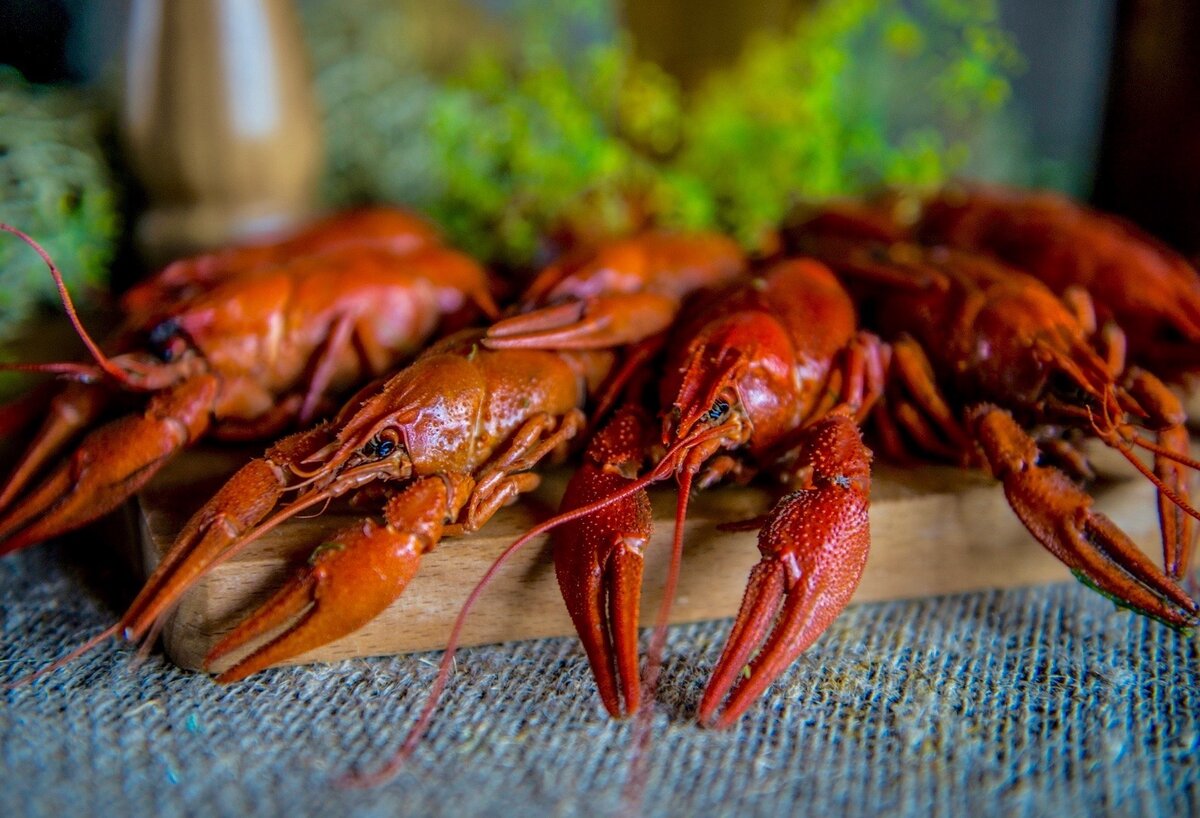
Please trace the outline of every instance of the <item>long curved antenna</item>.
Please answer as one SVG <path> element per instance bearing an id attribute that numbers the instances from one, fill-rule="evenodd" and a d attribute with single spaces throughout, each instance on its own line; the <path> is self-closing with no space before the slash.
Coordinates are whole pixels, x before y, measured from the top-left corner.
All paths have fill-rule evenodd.
<path id="1" fill-rule="evenodd" d="M 1196 470 L 1200 470 L 1200 461 L 1182 453 L 1175 452 L 1152 441 L 1146 439 L 1130 430 L 1123 432 L 1122 437 L 1129 443 L 1184 466 Z"/>
<path id="2" fill-rule="evenodd" d="M 1180 509 L 1195 519 L 1200 520 L 1200 512 L 1191 505 L 1163 481 L 1144 463 L 1137 456 L 1127 439 L 1112 422 L 1105 406 L 1104 427 L 1099 425 L 1088 409 L 1089 418 L 1093 429 L 1099 438 L 1123 455 L 1132 466 L 1155 486 L 1158 491 Z M 1191 465 L 1190 458 L 1183 459 L 1183 454 L 1176 458 L 1168 457 L 1184 465 Z M 1156 451 L 1148 441 L 1142 441 L 1149 450 Z"/>
<path id="3" fill-rule="evenodd" d="M 47 266 L 53 278 L 66 314 L 77 334 L 100 369 L 120 383 L 133 387 L 137 387 L 126 372 L 114 364 L 101 350 L 82 324 L 60 271 L 47 252 L 39 243 L 26 233 L 10 225 L 0 222 L 0 229 L 18 237 L 34 250 Z"/>
<path id="4" fill-rule="evenodd" d="M 629 778 L 622 793 L 627 814 L 639 814 L 649 772 L 646 761 L 652 729 L 653 706 L 659 677 L 661 673 L 670 614 L 676 594 L 682 559 L 684 524 L 691 493 L 694 470 L 684 467 L 680 475 L 671 557 L 661 602 L 647 656 L 643 697 L 645 704 L 636 716 Z"/>
<path id="5" fill-rule="evenodd" d="M 120 629 L 120 623 L 116 623 L 91 638 L 83 644 L 46 666 L 3 686 L 3 690 L 12 690 L 26 685 L 42 677 L 55 671 L 81 656 L 111 637 L 116 636 Z"/>
<path id="6" fill-rule="evenodd" d="M 496 559 L 463 604 L 452 628 L 438 671 L 419 716 L 409 731 L 399 750 L 376 773 L 366 774 L 348 773 L 336 781 L 337 785 L 344 787 L 366 787 L 375 786 L 388 780 L 400 770 L 415 750 L 426 730 L 448 681 L 454 662 L 454 657 L 469 613 L 495 576 L 512 555 L 533 539 L 565 523 L 592 514 L 661 480 L 673 472 L 680 453 L 726 431 L 724 423 L 678 441 L 670 447 L 657 466 L 642 477 L 604 498 L 550 518 L 532 528 L 506 548 Z"/>
<path id="7" fill-rule="evenodd" d="M 1122 438 L 1113 438 L 1112 444 L 1126 459 L 1133 466 L 1145 477 L 1152 482 L 1159 492 L 1165 496 L 1176 506 L 1195 519 L 1200 520 L 1200 512 L 1187 502 L 1168 486 L 1143 463 L 1129 445 Z"/>
<path id="8" fill-rule="evenodd" d="M 0 371 L 11 371 L 71 375 L 85 382 L 95 381 L 105 374 L 104 370 L 92 365 L 67 362 L 25 363 L 6 362 L 0 364 Z"/>

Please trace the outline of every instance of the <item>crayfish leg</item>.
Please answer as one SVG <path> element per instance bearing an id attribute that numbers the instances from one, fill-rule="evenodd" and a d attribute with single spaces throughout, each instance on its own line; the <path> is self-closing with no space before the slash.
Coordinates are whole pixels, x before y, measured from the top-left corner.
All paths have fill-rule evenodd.
<path id="1" fill-rule="evenodd" d="M 1153 470 L 1159 489 L 1157 501 L 1162 538 L 1164 565 L 1167 574 L 1177 580 L 1188 575 L 1196 533 L 1194 520 L 1185 507 L 1192 506 L 1190 493 L 1191 471 L 1197 464 L 1191 456 L 1186 412 L 1179 398 L 1157 377 L 1139 367 L 1129 367 L 1123 382 L 1127 393 L 1148 415 L 1146 423 L 1157 430 L 1155 445 L 1148 445 L 1132 427 L 1127 427 L 1127 440 L 1154 452 Z"/>

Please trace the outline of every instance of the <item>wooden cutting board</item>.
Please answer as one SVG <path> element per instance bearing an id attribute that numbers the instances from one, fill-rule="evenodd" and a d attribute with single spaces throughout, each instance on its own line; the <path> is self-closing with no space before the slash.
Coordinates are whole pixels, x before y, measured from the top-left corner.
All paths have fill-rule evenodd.
<path id="1" fill-rule="evenodd" d="M 908 470 L 880 465 L 875 470 L 871 509 L 872 551 L 855 601 L 897 599 L 1069 580 L 1069 572 L 1032 539 L 1010 511 L 998 483 L 981 474 L 942 466 Z M 498 554 L 526 529 L 556 506 L 567 475 L 557 472 L 528 500 L 502 510 L 480 533 L 446 541 L 424 559 L 421 569 L 400 600 L 360 631 L 295 660 L 299 663 L 442 648 L 461 603 Z M 282 583 L 328 533 L 347 524 L 350 509 L 332 509 L 320 517 L 291 520 L 203 578 L 182 601 L 162 631 L 166 652 L 178 665 L 195 670 L 214 643 Z M 758 558 L 754 533 L 717 532 L 718 522 L 749 518 L 766 509 L 771 497 L 762 489 L 729 487 L 696 494 L 688 521 L 684 564 L 672 622 L 685 622 L 732 616 L 738 608 L 749 570 Z M 465 645 L 574 634 L 560 597 L 544 538 L 512 559 L 477 606 L 462 636 Z M 151 570 L 189 516 L 242 460 L 227 452 L 197 451 L 169 466 L 139 497 L 145 568 Z M 1158 526 L 1152 485 L 1120 473 L 1092 487 L 1099 506 L 1151 554 L 1158 554 Z M 647 550 L 642 612 L 644 625 L 655 616 L 665 575 L 674 510 L 674 491 L 666 486 L 652 492 L 656 523 L 655 540 Z"/>

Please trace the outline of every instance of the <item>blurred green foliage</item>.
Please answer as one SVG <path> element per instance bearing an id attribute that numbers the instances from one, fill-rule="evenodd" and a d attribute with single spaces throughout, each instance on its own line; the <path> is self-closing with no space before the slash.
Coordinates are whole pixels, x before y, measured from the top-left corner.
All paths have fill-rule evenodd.
<path id="1" fill-rule="evenodd" d="M 1010 127 L 1001 117 L 1010 92 L 1008 76 L 1022 65 L 1010 38 L 997 27 L 994 4 L 988 0 L 925 0 L 916 4 L 890 0 L 841 0 L 820 3 L 788 34 L 762 37 L 749 46 L 738 66 L 711 79 L 691 103 L 683 148 L 674 166 L 700 180 L 702 189 L 712 197 L 717 224 L 753 246 L 797 201 L 852 194 L 880 184 L 923 187 L 936 185 L 964 168 L 990 132 Z"/>
<path id="2" fill-rule="evenodd" d="M 435 67 L 420 46 L 431 30 L 419 4 L 367 2 L 368 15 L 350 15 L 334 0 L 308 0 L 306 18 L 318 66 L 318 85 L 326 110 L 331 169 L 327 191 L 335 204 L 369 198 L 405 202 L 430 210 L 457 244 L 493 262 L 518 266 L 541 260 L 559 238 L 600 237 L 649 223 L 730 231 L 749 247 L 757 246 L 797 201 L 854 193 L 882 183 L 928 187 L 958 172 L 996 166 L 993 155 L 1020 153 L 1019 132 L 1005 116 L 1010 77 L 1022 64 L 1011 40 L 998 26 L 994 0 L 826 0 L 816 3 L 790 31 L 764 34 L 749 44 L 740 60 L 686 96 L 662 70 L 639 59 L 614 22 L 612 4 L 603 0 L 514 0 L 492 19 L 491 37 L 441 45 L 461 58 Z M 456 4 L 455 15 L 492 13 L 496 4 Z"/>
<path id="3" fill-rule="evenodd" d="M 115 253 L 121 223 L 117 187 L 102 150 L 103 117 L 99 108 L 83 93 L 29 85 L 16 71 L 0 67 L 0 221 L 17 227 L 41 242 L 61 270 L 72 293 L 81 297 L 106 285 L 109 265 Z M 0 237 L 0 345 L 11 337 L 39 303 L 59 303 L 55 286 L 42 260 L 22 242 L 10 235 Z"/>
<path id="4" fill-rule="evenodd" d="M 461 245 L 487 258 L 517 264 L 538 256 L 543 242 L 564 231 L 576 237 L 618 233 L 636 226 L 644 210 L 659 211 L 649 199 L 662 183 L 664 169 L 655 161 L 652 145 L 675 142 L 680 116 L 673 84 L 652 66 L 631 62 L 622 46 L 599 46 L 587 49 L 571 67 L 550 56 L 524 57 L 514 76 L 502 60 L 483 56 L 435 102 L 430 125 L 444 188 L 431 213 Z"/>
<path id="5" fill-rule="evenodd" d="M 349 9 L 341 0 L 310 0 L 299 5 L 313 63 L 316 91 L 322 107 L 327 166 L 322 188 L 323 199 L 335 208 L 368 200 L 404 202 L 423 209 L 433 200 L 440 185 L 435 175 L 432 145 L 425 125 L 441 84 L 426 72 L 416 48 L 412 6 L 390 0 L 361 0 Z"/>

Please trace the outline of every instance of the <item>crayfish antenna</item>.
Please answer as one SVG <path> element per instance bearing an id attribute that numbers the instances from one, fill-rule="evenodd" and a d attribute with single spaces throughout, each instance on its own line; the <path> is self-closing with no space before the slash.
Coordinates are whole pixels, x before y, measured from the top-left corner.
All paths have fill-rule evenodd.
<path id="1" fill-rule="evenodd" d="M 118 382 L 136 388 L 137 384 L 131 380 L 128 374 L 108 358 L 83 326 L 60 270 L 43 247 L 29 235 L 19 229 L 4 223 L 0 223 L 0 229 L 19 238 L 35 251 L 46 265 L 53 279 L 65 312 L 76 333 L 101 370 Z"/>
<path id="2" fill-rule="evenodd" d="M 1146 439 L 1128 422 L 1117 423 L 1106 409 L 1098 420 L 1093 413 L 1088 416 L 1092 427 L 1102 441 L 1119 452 L 1132 466 L 1156 487 L 1164 566 L 1167 574 L 1175 580 L 1186 574 L 1195 540 L 1195 519 L 1200 519 L 1200 515 L 1191 503 L 1188 469 L 1200 470 L 1200 462 L 1190 456 L 1190 437 L 1186 427 L 1187 418 L 1181 402 L 1157 377 L 1137 367 L 1131 367 L 1125 380 L 1127 390 L 1117 395 L 1140 407 L 1150 427 L 1156 430 L 1157 442 Z M 1154 454 L 1152 471 L 1133 451 L 1134 446 Z"/>
<path id="3" fill-rule="evenodd" d="M 93 649 L 107 640 L 118 635 L 121 628 L 120 623 L 116 623 L 98 634 L 90 638 L 86 642 L 44 667 L 12 682 L 4 684 L 0 689 L 11 690 L 19 688 L 29 684 L 60 669 Z"/>
<path id="4" fill-rule="evenodd" d="M 648 651 L 643 693 L 648 704 L 637 713 L 630 765 L 630 772 L 622 797 L 628 811 L 632 814 L 638 811 L 642 801 L 648 774 L 647 760 L 653 721 L 653 702 L 662 668 L 671 610 L 676 595 L 682 559 L 684 525 L 697 463 L 685 457 L 683 467 L 678 474 L 679 487 L 670 561 L 662 598 Z"/>
<path id="5" fill-rule="evenodd" d="M 339 785 L 370 787 L 387 781 L 401 769 L 415 750 L 429 725 L 453 668 L 454 658 L 466 620 L 474 606 L 498 573 L 513 555 L 532 540 L 568 522 L 589 516 L 639 492 L 668 475 L 670 466 L 679 451 L 695 443 L 697 436 L 680 441 L 669 449 L 658 467 L 606 497 L 552 517 L 533 527 L 507 547 L 496 559 L 466 599 L 452 627 L 437 674 L 422 709 L 398 751 L 376 772 L 368 774 L 348 774 L 339 780 Z"/>

